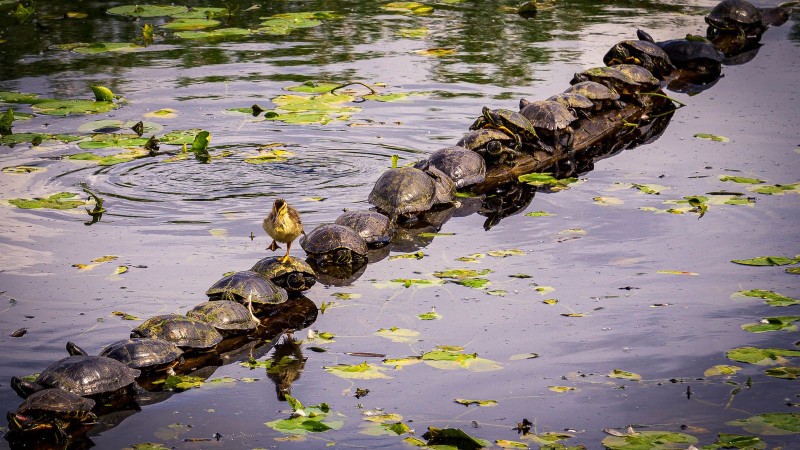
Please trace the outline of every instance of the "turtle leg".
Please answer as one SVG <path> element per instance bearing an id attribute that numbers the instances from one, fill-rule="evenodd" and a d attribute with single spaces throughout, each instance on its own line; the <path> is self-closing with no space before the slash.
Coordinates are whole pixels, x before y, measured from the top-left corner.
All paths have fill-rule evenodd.
<path id="1" fill-rule="evenodd" d="M 289 254 L 291 246 L 291 242 L 290 241 L 287 245 L 287 250 L 285 256 L 281 259 L 281 263 L 283 264 L 285 264 L 288 262 L 290 257 Z"/>
<path id="2" fill-rule="evenodd" d="M 274 239 L 271 244 L 266 248 L 269 250 L 274 251 L 280 248 L 280 247 Z"/>

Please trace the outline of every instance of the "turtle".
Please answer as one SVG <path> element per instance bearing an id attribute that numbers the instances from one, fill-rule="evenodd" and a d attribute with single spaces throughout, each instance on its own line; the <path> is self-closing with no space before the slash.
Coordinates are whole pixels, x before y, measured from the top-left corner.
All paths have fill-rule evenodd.
<path id="1" fill-rule="evenodd" d="M 620 96 L 618 92 L 608 86 L 592 81 L 582 81 L 572 85 L 563 92 L 567 94 L 572 93 L 583 95 L 594 103 L 594 109 L 598 111 L 613 108 L 619 109 L 622 105 L 619 100 Z"/>
<path id="2" fill-rule="evenodd" d="M 577 116 L 567 107 L 561 103 L 547 100 L 532 102 L 524 98 L 520 100 L 520 113 L 528 119 L 538 131 L 540 136 L 549 140 L 556 153 L 561 154 L 561 151 L 564 146 L 569 147 L 571 144 L 572 132 L 571 123 L 577 120 Z"/>
<path id="3" fill-rule="evenodd" d="M 434 205 L 450 204 L 455 200 L 456 188 L 455 182 L 446 174 L 434 166 L 430 165 L 429 160 L 422 160 L 415 167 L 420 169 L 433 179 L 435 187 L 435 192 L 433 202 Z"/>
<path id="4" fill-rule="evenodd" d="M 762 22 L 762 14 L 760 10 L 750 3 L 744 0 L 723 0 L 713 8 L 709 14 L 704 18 L 709 27 L 707 33 L 710 37 L 719 33 L 731 31 L 748 36 L 760 36 L 766 29 Z"/>
<path id="5" fill-rule="evenodd" d="M 99 356 L 111 358 L 120 362 L 131 368 L 139 370 L 143 373 L 148 372 L 152 373 L 166 371 L 171 373 L 174 366 L 181 362 L 183 351 L 172 343 L 161 339 L 139 338 L 120 340 L 108 345 L 100 352 Z M 87 355 L 87 352 L 72 342 L 66 344 L 67 352 L 71 355 Z"/>
<path id="6" fill-rule="evenodd" d="M 335 220 L 335 224 L 349 227 L 358 233 L 366 242 L 368 247 L 374 248 L 386 246 L 391 240 L 395 233 L 395 228 L 387 216 L 376 211 L 362 210 L 355 210 L 353 211 L 347 211 L 342 214 Z"/>
<path id="7" fill-rule="evenodd" d="M 31 394 L 26 399 L 14 412 L 9 411 L 7 415 L 9 430 L 17 432 L 25 432 L 49 430 L 53 430 L 58 438 L 65 440 L 68 436 L 68 430 L 77 426 L 90 426 L 96 422 L 97 417 L 92 411 L 95 405 L 95 401 L 65 390 L 56 388 L 47 388 Z"/>
<path id="8" fill-rule="evenodd" d="M 366 242 L 357 232 L 346 226 L 334 224 L 324 224 L 317 227 L 301 239 L 300 243 L 310 259 L 314 260 L 319 266 L 330 265 L 351 266 L 358 265 L 365 261 L 368 249 Z"/>
<path id="9" fill-rule="evenodd" d="M 402 167 L 385 171 L 378 179 L 368 197 L 368 202 L 376 207 L 380 211 L 387 214 L 393 224 L 399 216 L 412 214 L 430 209 L 433 205 L 436 192 L 436 188 L 434 180 L 422 170 L 411 167 Z"/>
<path id="10" fill-rule="evenodd" d="M 456 188 L 459 189 L 484 182 L 486 172 L 486 166 L 485 161 L 478 153 L 463 147 L 456 145 L 439 149 L 432 153 L 426 160 L 429 165 L 438 169 L 451 178 L 455 183 Z"/>
<path id="11" fill-rule="evenodd" d="M 270 280 L 276 285 L 284 289 L 290 294 L 297 294 L 311 288 L 316 282 L 316 274 L 311 266 L 303 260 L 297 258 L 291 257 L 285 262 L 278 258 L 274 257 L 267 257 L 256 262 L 249 270 L 259 274 L 263 277 Z"/>
<path id="12" fill-rule="evenodd" d="M 278 286 L 260 274 L 253 271 L 239 271 L 225 276 L 213 284 L 206 292 L 210 300 L 232 300 L 246 305 L 257 313 L 270 313 L 272 305 L 283 303 L 287 301 L 288 297 L 287 291 Z"/>
<path id="13" fill-rule="evenodd" d="M 504 131 L 492 128 L 482 128 L 477 130 L 473 130 L 467 133 L 458 141 L 456 145 L 474 151 L 484 158 L 485 161 L 497 161 L 504 162 L 510 165 L 514 165 L 514 160 L 519 156 L 519 152 L 507 146 L 515 142 L 515 138 Z"/>
<path id="14" fill-rule="evenodd" d="M 21 397 L 26 398 L 35 392 L 48 388 L 59 388 L 81 396 L 90 397 L 102 397 L 131 389 L 139 389 L 134 380 L 142 374 L 140 370 L 131 368 L 116 360 L 103 356 L 72 355 L 57 361 L 41 372 L 33 382 L 26 381 L 16 377 L 12 377 L 10 385 Z"/>
<path id="15" fill-rule="evenodd" d="M 563 92 L 547 98 L 548 101 L 554 101 L 560 103 L 568 108 L 578 117 L 589 117 L 592 110 L 595 110 L 595 104 L 587 96 L 574 92 Z"/>
<path id="16" fill-rule="evenodd" d="M 506 109 L 498 109 L 492 110 L 485 106 L 482 109 L 482 115 L 470 125 L 470 130 L 475 130 L 483 128 L 495 128 L 505 132 L 514 137 L 516 142 L 515 149 L 520 149 L 524 143 L 532 143 L 539 139 L 535 129 L 528 119 L 523 116 L 518 112 Z"/>
<path id="17" fill-rule="evenodd" d="M 654 43 L 646 40 L 623 40 L 614 45 L 604 56 L 603 61 L 607 66 L 611 66 L 621 64 L 632 64 L 639 65 L 647 69 L 656 77 L 662 80 L 672 72 L 675 68 L 668 55 L 664 50 Z"/>
<path id="18" fill-rule="evenodd" d="M 653 42 L 665 51 L 674 65 L 679 68 L 701 73 L 714 73 L 719 75 L 724 58 L 724 54 L 715 48 L 713 44 L 705 38 L 691 35 L 687 35 L 685 39 L 676 39 L 658 42 L 655 42 L 651 36 L 646 32 L 642 30 L 637 30 L 637 38 Z"/>
<path id="19" fill-rule="evenodd" d="M 217 330 L 209 324 L 201 320 L 176 314 L 166 314 L 151 317 L 132 330 L 130 336 L 132 338 L 156 338 L 168 341 L 185 350 L 205 350 L 214 348 L 223 338 Z"/>
<path id="20" fill-rule="evenodd" d="M 615 90 L 622 96 L 626 96 L 630 98 L 635 102 L 641 104 L 637 94 L 643 91 L 659 89 L 660 85 L 660 80 L 654 77 L 650 71 L 638 65 L 624 64 L 620 64 L 612 67 L 599 67 L 591 68 L 579 73 L 575 74 L 571 83 L 572 84 L 584 81 L 595 81 Z"/>
<path id="21" fill-rule="evenodd" d="M 255 330 L 260 321 L 252 315 L 249 309 L 243 305 L 237 302 L 229 300 L 218 300 L 205 302 L 198 305 L 186 313 L 187 317 L 194 318 L 206 322 L 212 326 L 224 336 L 233 336 L 248 333 Z"/>

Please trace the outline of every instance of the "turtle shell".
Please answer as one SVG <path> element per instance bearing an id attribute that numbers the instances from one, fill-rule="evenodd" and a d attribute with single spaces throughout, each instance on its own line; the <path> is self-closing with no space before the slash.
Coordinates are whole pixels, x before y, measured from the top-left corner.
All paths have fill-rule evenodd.
<path id="1" fill-rule="evenodd" d="M 65 390 L 56 388 L 48 388 L 32 394 L 17 408 L 16 412 L 8 412 L 9 429 L 21 431 L 34 430 L 58 426 L 55 422 L 60 421 L 64 423 L 77 422 L 93 422 L 98 418 L 91 411 L 95 404 L 95 401 Z"/>
<path id="2" fill-rule="evenodd" d="M 711 43 L 703 41 L 683 39 L 676 39 L 657 43 L 657 45 L 665 51 L 675 65 L 684 68 L 693 69 L 698 66 L 720 66 L 724 59 L 724 55 L 714 47 Z"/>
<path id="3" fill-rule="evenodd" d="M 747 28 L 757 26 L 761 26 L 762 16 L 760 10 L 750 3 L 744 0 L 724 0 L 713 8 L 709 15 L 705 17 L 705 21 L 711 26 L 718 29 L 726 30 Z"/>
<path id="4" fill-rule="evenodd" d="M 310 258 L 320 264 L 348 265 L 365 260 L 368 249 L 366 241 L 354 230 L 346 226 L 334 224 L 324 224 L 317 227 L 300 240 L 300 244 Z"/>
<path id="5" fill-rule="evenodd" d="M 588 69 L 580 73 L 576 73 L 570 84 L 575 84 L 582 81 L 595 81 L 620 92 L 628 93 L 637 92 L 643 89 L 655 88 L 660 86 L 660 81 L 653 76 L 651 72 L 644 68 L 636 65 L 626 64 L 620 64 L 610 67 L 603 66 Z"/>
<path id="6" fill-rule="evenodd" d="M 249 270 L 257 273 L 273 282 L 276 285 L 284 289 L 289 293 L 297 293 L 305 291 L 311 288 L 317 282 L 316 274 L 311 266 L 301 259 L 290 257 L 284 264 L 281 257 L 274 257 L 270 256 L 260 260 Z"/>
<path id="7" fill-rule="evenodd" d="M 108 394 L 126 387 L 132 385 L 140 374 L 140 370 L 130 368 L 116 360 L 102 356 L 75 355 L 64 358 L 50 365 L 35 379 L 34 384 L 47 388 L 59 388 L 81 396 L 91 396 Z"/>
<path id="8" fill-rule="evenodd" d="M 158 371 L 170 368 L 179 362 L 182 356 L 183 352 L 174 344 L 165 340 L 148 338 L 137 338 L 117 341 L 108 345 L 101 351 L 99 355 L 111 358 L 121 362 L 129 367 L 145 371 Z"/>
<path id="9" fill-rule="evenodd" d="M 520 137 L 522 141 L 533 141 L 538 137 L 534 127 L 527 118 L 516 111 L 505 109 L 498 109 L 492 110 L 485 106 L 482 109 L 482 116 L 477 119 L 469 128 L 472 130 L 488 127 L 504 127 L 509 131 Z"/>
<path id="10" fill-rule="evenodd" d="M 453 146 L 440 149 L 432 153 L 427 160 L 430 166 L 434 167 L 450 177 L 455 183 L 457 189 L 481 183 L 485 180 L 486 170 L 486 164 L 484 159 L 478 154 L 473 151 L 460 146 Z M 503 134 L 506 134 L 499 130 L 484 129 L 487 131 L 496 131 Z"/>
<path id="11" fill-rule="evenodd" d="M 445 204 L 449 204 L 454 201 L 456 192 L 456 186 L 453 180 L 446 174 L 437 168 L 429 164 L 428 160 L 424 160 L 422 166 L 424 166 L 423 171 L 433 179 L 435 186 L 434 205 Z"/>
<path id="12" fill-rule="evenodd" d="M 345 212 L 336 219 L 335 224 L 346 226 L 357 232 L 366 242 L 369 247 L 379 247 L 389 244 L 395 232 L 394 226 L 387 216 L 374 211 L 359 210 Z"/>
<path id="13" fill-rule="evenodd" d="M 594 103 L 587 96 L 574 92 L 566 92 L 558 94 L 552 96 L 547 99 L 549 101 L 554 101 L 560 103 L 566 107 L 578 110 L 590 110 L 594 108 Z"/>
<path id="14" fill-rule="evenodd" d="M 475 151 L 480 149 L 490 142 L 495 141 L 506 143 L 514 142 L 514 138 L 501 130 L 490 128 L 482 128 L 477 130 L 473 130 L 467 133 L 457 142 L 456 146 Z"/>
<path id="15" fill-rule="evenodd" d="M 632 57 L 639 61 L 636 64 L 647 69 L 657 76 L 662 77 L 669 74 L 674 68 L 667 53 L 657 45 L 651 42 L 644 40 L 623 40 L 614 45 L 604 56 L 603 61 L 608 66 L 627 63 Z"/>
<path id="16" fill-rule="evenodd" d="M 232 300 L 246 305 L 251 300 L 254 309 L 258 311 L 272 304 L 284 303 L 288 298 L 288 294 L 284 289 L 279 287 L 263 276 L 253 271 L 240 271 L 223 277 L 212 285 L 206 292 L 210 300 Z"/>
<path id="17" fill-rule="evenodd" d="M 224 336 L 228 336 L 246 333 L 255 330 L 258 324 L 253 319 L 248 308 L 237 302 L 228 300 L 220 300 L 218 301 L 210 301 L 202 303 L 196 306 L 191 310 L 186 313 L 187 317 L 198 319 L 209 324 L 219 331 Z"/>
<path id="18" fill-rule="evenodd" d="M 619 94 L 614 90 L 605 85 L 592 81 L 580 81 L 582 82 L 575 83 L 564 91 L 564 93 L 574 93 L 582 95 L 593 101 L 601 100 L 602 101 L 615 101 L 620 98 Z"/>
<path id="19" fill-rule="evenodd" d="M 521 109 L 520 113 L 524 116 L 537 128 L 541 128 L 552 131 L 564 129 L 568 127 L 573 121 L 577 120 L 577 118 L 568 107 L 558 102 L 548 100 L 531 102 L 521 98 L 520 105 Z"/>
<path id="20" fill-rule="evenodd" d="M 393 220 L 401 214 L 417 213 L 431 208 L 434 203 L 436 187 L 433 179 L 420 169 L 408 167 L 387 170 L 379 177 L 368 197 L 368 202 L 387 214 Z"/>
<path id="21" fill-rule="evenodd" d="M 217 345 L 223 338 L 219 332 L 209 324 L 201 320 L 176 314 L 168 314 L 151 317 L 136 328 L 132 330 L 130 337 L 134 338 L 141 337 L 162 339 L 184 349 L 209 349 Z"/>

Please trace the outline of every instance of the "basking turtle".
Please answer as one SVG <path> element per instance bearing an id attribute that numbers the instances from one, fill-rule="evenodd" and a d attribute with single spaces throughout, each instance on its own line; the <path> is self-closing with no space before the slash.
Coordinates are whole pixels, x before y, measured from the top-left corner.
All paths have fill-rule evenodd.
<path id="1" fill-rule="evenodd" d="M 570 147 L 572 138 L 572 129 L 570 126 L 577 118 L 569 108 L 558 102 L 548 100 L 531 102 L 525 99 L 520 99 L 520 113 L 528 119 L 537 130 L 540 136 L 549 140 L 556 153 L 560 154 L 563 147 Z"/>
<path id="2" fill-rule="evenodd" d="M 260 321 L 252 315 L 249 309 L 243 305 L 237 302 L 228 300 L 207 301 L 196 306 L 191 310 L 186 313 L 187 317 L 194 318 L 206 322 L 212 326 L 224 336 L 233 336 L 247 333 L 256 329 Z"/>
<path id="3" fill-rule="evenodd" d="M 324 224 L 317 227 L 301 239 L 300 243 L 310 259 L 315 261 L 319 266 L 328 265 L 337 265 L 346 266 L 357 265 L 365 261 L 368 249 L 366 242 L 357 232 L 346 226 L 334 224 Z"/>
<path id="4" fill-rule="evenodd" d="M 760 10 L 750 3 L 744 0 L 723 0 L 713 8 L 711 12 L 704 19 L 709 26 L 708 33 L 709 37 L 722 32 L 731 31 L 749 36 L 760 36 L 765 30 L 762 21 L 762 15 Z"/>
<path id="5" fill-rule="evenodd" d="M 575 74 L 571 84 L 573 84 L 584 81 L 596 81 L 616 91 L 622 96 L 627 96 L 637 103 L 642 104 L 637 95 L 641 92 L 658 89 L 661 81 L 656 78 L 646 69 L 638 65 L 624 64 L 620 64 L 612 67 L 599 67 L 591 68 L 579 73 Z"/>
<path id="6" fill-rule="evenodd" d="M 549 101 L 554 101 L 560 103 L 570 109 L 577 117 L 590 117 L 591 111 L 595 109 L 595 104 L 587 96 L 574 92 L 563 92 L 552 96 L 547 99 Z"/>
<path id="7" fill-rule="evenodd" d="M 345 212 L 336 219 L 335 224 L 349 227 L 358 233 L 366 242 L 369 247 L 381 247 L 390 243 L 395 231 L 394 226 L 387 216 L 374 211 L 358 210 Z"/>
<path id="8" fill-rule="evenodd" d="M 107 346 L 100 352 L 99 356 L 109 357 L 122 363 L 133 369 L 137 369 L 143 372 L 147 371 L 151 372 L 166 371 L 171 372 L 171 369 L 181 361 L 183 351 L 173 344 L 164 340 L 139 338 L 117 341 Z M 87 352 L 72 342 L 66 344 L 67 352 L 71 355 L 87 355 Z"/>
<path id="9" fill-rule="evenodd" d="M 68 435 L 68 430 L 80 426 L 92 426 L 98 417 L 91 411 L 94 407 L 95 401 L 65 390 L 56 388 L 48 388 L 31 394 L 18 408 L 15 412 L 9 411 L 7 415 L 9 431 L 26 432 L 48 430 L 53 430 L 59 438 L 65 439 Z"/>
<path id="10" fill-rule="evenodd" d="M 273 305 L 286 302 L 288 295 L 286 291 L 258 273 L 251 271 L 240 271 L 225 276 L 213 284 L 206 292 L 210 300 L 232 300 L 251 307 L 257 313 L 269 313 Z"/>
<path id="11" fill-rule="evenodd" d="M 431 208 L 434 203 L 436 188 L 434 180 L 422 170 L 410 166 L 388 170 L 379 177 L 368 197 L 368 202 L 374 205 L 382 212 L 386 213 L 392 222 L 402 215 L 417 213 Z"/>
<path id="12" fill-rule="evenodd" d="M 475 130 L 483 128 L 494 128 L 505 132 L 515 138 L 516 144 L 515 149 L 520 149 L 524 143 L 532 143 L 538 140 L 538 136 L 535 129 L 528 119 L 523 116 L 518 112 L 506 109 L 498 109 L 492 110 L 484 106 L 482 109 L 482 115 L 470 126 L 470 130 Z"/>
<path id="13" fill-rule="evenodd" d="M 621 64 L 632 64 L 641 66 L 648 70 L 656 77 L 662 80 L 676 68 L 671 61 L 667 53 L 657 45 L 646 40 L 623 40 L 614 45 L 604 56 L 603 61 L 607 66 L 611 66 Z"/>
<path id="14" fill-rule="evenodd" d="M 298 258 L 290 257 L 288 261 L 284 262 L 280 259 L 275 257 L 267 257 L 256 262 L 250 270 L 259 274 L 285 290 L 290 294 L 297 294 L 311 288 L 316 282 L 316 274 L 309 264 Z"/>
<path id="15" fill-rule="evenodd" d="M 214 348 L 223 338 L 217 330 L 207 323 L 201 320 L 176 314 L 169 314 L 165 315 L 158 315 L 150 318 L 131 331 L 130 338 L 155 338 L 165 340 L 185 350 L 190 349 L 204 350 Z"/>
<path id="16" fill-rule="evenodd" d="M 456 186 L 453 180 L 446 174 L 434 166 L 430 165 L 429 160 L 422 160 L 415 167 L 420 169 L 433 179 L 435 188 L 435 191 L 433 205 L 450 204 L 455 200 Z"/>
<path id="17" fill-rule="evenodd" d="M 427 162 L 429 165 L 438 169 L 451 178 L 455 183 L 457 189 L 459 189 L 483 182 L 485 178 L 486 170 L 486 165 L 484 159 L 477 153 L 460 146 L 452 146 L 440 149 L 434 152 L 428 157 Z M 424 163 L 420 162 L 415 167 Z"/>
<path id="18" fill-rule="evenodd" d="M 492 128 L 482 128 L 477 130 L 473 130 L 467 133 L 458 141 L 457 145 L 476 152 L 483 157 L 485 161 L 499 161 L 513 166 L 514 160 L 519 156 L 519 152 L 509 146 L 516 142 L 515 138 L 511 136 L 504 131 Z"/>
<path id="19" fill-rule="evenodd" d="M 711 42 L 702 37 L 687 35 L 686 39 L 677 39 L 664 41 L 655 43 L 666 52 L 671 61 L 676 67 L 699 73 L 713 73 L 719 75 L 724 58 L 724 54 L 715 48 Z M 642 30 L 637 30 L 637 36 L 640 39 L 655 42 L 649 34 Z"/>
<path id="20" fill-rule="evenodd" d="M 598 111 L 614 108 L 618 109 L 622 106 L 619 100 L 620 96 L 618 92 L 608 86 L 592 81 L 584 81 L 575 83 L 563 92 L 567 94 L 572 93 L 583 95 L 594 103 L 594 109 Z"/>
<path id="21" fill-rule="evenodd" d="M 12 377 L 10 385 L 17 394 L 24 398 L 38 391 L 49 388 L 59 388 L 81 396 L 99 397 L 113 394 L 123 390 L 136 389 L 135 379 L 141 374 L 140 370 L 133 369 L 118 361 L 107 357 L 101 356 L 74 355 L 62 359 L 50 365 L 32 382 L 26 381 L 16 377 Z"/>

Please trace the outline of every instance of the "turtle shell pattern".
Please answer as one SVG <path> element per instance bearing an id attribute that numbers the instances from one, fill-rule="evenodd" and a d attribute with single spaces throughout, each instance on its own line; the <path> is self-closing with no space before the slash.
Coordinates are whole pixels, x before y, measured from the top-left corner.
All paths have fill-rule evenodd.
<path id="1" fill-rule="evenodd" d="M 366 242 L 368 246 L 377 247 L 389 244 L 395 233 L 395 229 L 388 217 L 375 211 L 358 210 L 356 211 L 348 211 L 342 214 L 336 219 L 335 224 L 349 227 L 358 233 Z"/>
<path id="2" fill-rule="evenodd" d="M 229 335 L 242 334 L 256 329 L 258 324 L 253 320 L 247 307 L 238 302 L 227 300 L 221 300 L 217 301 L 210 301 L 202 303 L 196 306 L 185 314 L 189 317 L 203 321 L 209 324 L 219 331 L 222 335 Z"/>
<path id="3" fill-rule="evenodd" d="M 676 39 L 657 43 L 668 55 L 672 62 L 678 66 L 690 68 L 695 64 L 712 64 L 721 65 L 724 59 L 724 55 L 711 44 L 707 42 L 684 39 Z"/>
<path id="4" fill-rule="evenodd" d="M 457 189 L 461 189 L 468 186 L 481 183 L 485 180 L 486 170 L 486 164 L 484 159 L 478 154 L 473 151 L 460 146 L 452 146 L 437 150 L 428 157 L 429 164 L 441 171 L 452 179 L 455 183 Z M 496 131 L 504 135 L 506 134 L 499 130 L 483 129 L 487 131 Z"/>
<path id="5" fill-rule="evenodd" d="M 408 167 L 387 170 L 379 177 L 368 197 L 368 202 L 389 215 L 392 220 L 401 214 L 416 213 L 430 209 L 434 202 L 436 187 L 433 179 L 420 169 Z"/>
<path id="6" fill-rule="evenodd" d="M 206 295 L 212 300 L 231 300 L 245 304 L 251 300 L 254 306 L 284 303 L 288 299 L 288 295 L 284 289 L 279 287 L 260 274 L 253 271 L 241 271 L 225 276 L 216 282 L 206 291 Z"/>
<path id="7" fill-rule="evenodd" d="M 170 366 L 178 362 L 184 352 L 174 344 L 163 339 L 141 338 L 116 341 L 108 345 L 101 351 L 99 355 L 111 358 L 121 362 L 129 367 L 144 371 L 149 370 L 156 370 Z"/>
<path id="8" fill-rule="evenodd" d="M 434 204 L 445 204 L 452 203 L 455 198 L 456 190 L 456 186 L 453 180 L 446 174 L 437 168 L 429 164 L 427 160 L 423 162 L 425 166 L 424 172 L 430 176 L 433 179 L 435 186 Z"/>
<path id="9" fill-rule="evenodd" d="M 216 346 L 223 338 L 217 330 L 207 323 L 197 319 L 175 314 L 153 316 L 131 331 L 131 338 L 141 337 L 162 339 L 171 342 L 180 348 L 199 349 L 207 349 Z"/>
<path id="10" fill-rule="evenodd" d="M 521 114 L 531 121 L 534 127 L 553 131 L 566 128 L 574 121 L 578 119 L 568 107 L 558 102 L 546 100 L 530 102 L 524 99 L 520 100 Z"/>
<path id="11" fill-rule="evenodd" d="M 755 26 L 760 26 L 762 21 L 762 15 L 758 8 L 746 1 L 742 0 L 724 0 L 716 5 L 705 19 L 710 26 L 720 29 L 726 29 L 747 28 Z"/>
<path id="12" fill-rule="evenodd" d="M 93 422 L 98 418 L 91 411 L 95 404 L 94 400 L 57 388 L 49 388 L 31 394 L 14 412 L 8 412 L 9 429 L 24 431 L 38 428 L 46 423 L 53 423 L 55 418 L 65 423 L 76 422 Z"/>
<path id="13" fill-rule="evenodd" d="M 352 256 L 351 261 L 339 261 L 342 263 L 348 263 L 354 260 L 365 259 L 368 249 L 366 242 L 356 231 L 346 226 L 334 224 L 324 224 L 317 227 L 305 236 L 301 241 L 301 245 L 311 259 L 325 260 L 332 256 L 340 250 L 348 250 Z"/>
<path id="14" fill-rule="evenodd" d="M 104 356 L 98 356 L 76 355 L 67 357 L 55 362 L 48 367 L 35 379 L 34 383 L 43 387 L 59 388 L 81 396 L 90 396 L 110 393 L 133 384 L 140 374 L 140 370 L 130 368 L 118 361 Z"/>
<path id="15" fill-rule="evenodd" d="M 466 148 L 466 149 L 476 151 L 482 148 L 490 142 L 497 141 L 508 144 L 514 141 L 514 138 L 506 133 L 504 131 L 492 128 L 482 128 L 477 130 L 473 130 L 467 133 L 457 142 L 456 146 Z"/>
<path id="16" fill-rule="evenodd" d="M 575 83 L 564 91 L 564 93 L 576 93 L 584 96 L 591 100 L 612 101 L 619 100 L 620 97 L 618 93 L 614 90 L 605 85 L 592 81 L 580 81 L 582 82 Z"/>
<path id="17" fill-rule="evenodd" d="M 316 274 L 311 266 L 301 259 L 290 257 L 286 263 L 282 263 L 280 257 L 271 256 L 262 259 L 255 263 L 250 271 L 255 272 L 268 279 L 278 286 L 284 289 L 289 293 L 297 293 L 305 291 L 309 289 L 316 283 L 317 279 Z"/>
<path id="18" fill-rule="evenodd" d="M 555 101 L 569 108 L 580 110 L 590 110 L 594 108 L 594 103 L 587 96 L 574 92 L 563 92 L 552 96 L 547 99 L 549 101 Z"/>
<path id="19" fill-rule="evenodd" d="M 587 69 L 586 71 L 576 74 L 572 81 L 573 84 L 582 81 L 590 80 L 598 82 L 616 90 L 631 91 L 637 92 L 643 89 L 656 88 L 660 86 L 660 81 L 653 76 L 651 72 L 644 68 L 636 65 L 626 64 L 621 64 L 610 67 L 603 66 Z"/>

